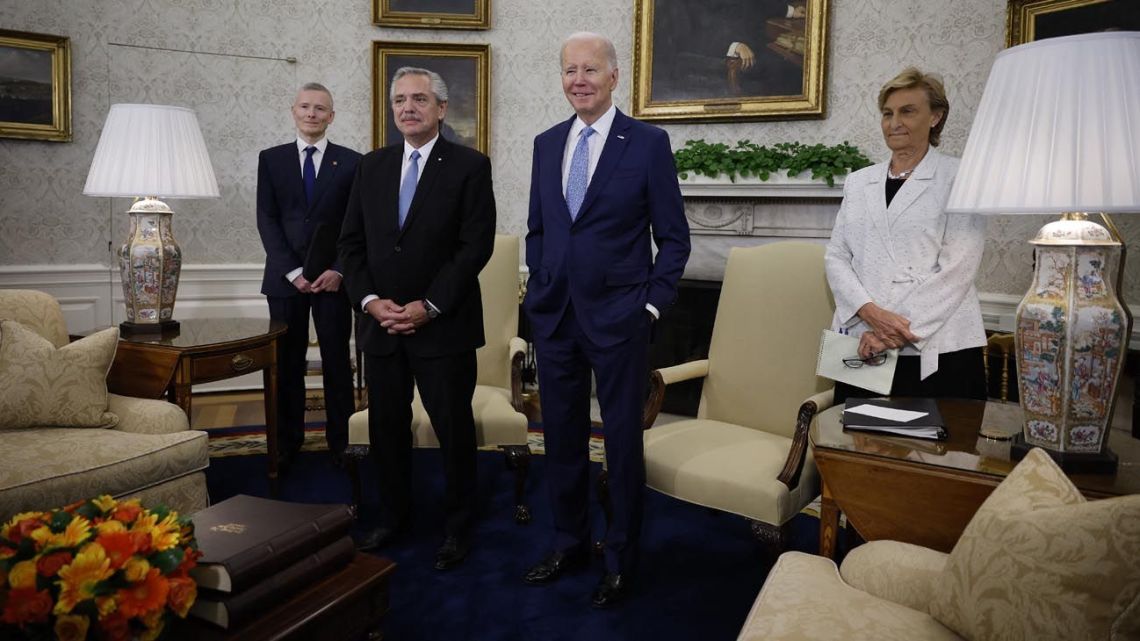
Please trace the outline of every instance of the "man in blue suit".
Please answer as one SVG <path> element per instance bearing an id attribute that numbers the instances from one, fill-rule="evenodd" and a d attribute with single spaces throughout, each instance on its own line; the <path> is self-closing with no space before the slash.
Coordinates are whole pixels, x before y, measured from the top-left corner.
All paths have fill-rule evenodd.
<path id="1" fill-rule="evenodd" d="M 325 133 L 335 116 L 330 91 L 319 83 L 307 83 L 300 89 L 291 110 L 297 129 L 297 140 L 261 151 L 259 158 L 257 190 L 257 226 L 267 256 L 261 292 L 266 295 L 271 318 L 288 324 L 288 332 L 278 341 L 278 394 L 279 468 L 285 472 L 303 444 L 306 360 L 309 338 L 309 316 L 311 311 L 320 347 L 326 412 L 326 442 L 338 467 L 347 444 L 347 421 L 354 409 L 349 344 L 353 316 L 347 296 L 341 287 L 342 276 L 335 262 L 335 247 L 360 153 L 328 142 Z"/>
<path id="2" fill-rule="evenodd" d="M 594 607 L 610 607 L 627 596 L 636 560 L 645 478 L 641 424 L 648 375 L 648 346 L 654 321 L 671 306 L 690 251 L 689 234 L 669 140 L 666 132 L 628 117 L 614 107 L 611 94 L 618 81 L 616 53 L 611 41 L 594 33 L 576 33 L 565 40 L 561 50 L 561 74 L 564 93 L 577 114 L 536 137 L 534 150 L 526 254 L 530 275 L 524 306 L 533 327 L 545 438 L 547 474 L 555 531 L 550 553 L 523 577 L 528 584 L 547 584 L 586 561 L 589 546 L 588 495 L 591 371 L 595 378 L 603 425 L 614 516 L 606 536 L 605 573 L 592 598 Z"/>

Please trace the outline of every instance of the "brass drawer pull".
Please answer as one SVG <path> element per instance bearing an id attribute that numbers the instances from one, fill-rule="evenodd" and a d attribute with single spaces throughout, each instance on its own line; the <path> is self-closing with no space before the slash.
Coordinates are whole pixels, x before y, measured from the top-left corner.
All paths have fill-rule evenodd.
<path id="1" fill-rule="evenodd" d="M 234 371 L 243 371 L 250 368 L 254 363 L 255 360 L 243 354 L 236 354 L 231 361 L 231 365 Z"/>

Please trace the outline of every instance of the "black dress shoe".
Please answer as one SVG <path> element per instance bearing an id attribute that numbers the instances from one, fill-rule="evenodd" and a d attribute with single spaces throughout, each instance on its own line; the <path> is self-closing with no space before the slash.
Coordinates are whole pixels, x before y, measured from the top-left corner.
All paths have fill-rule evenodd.
<path id="1" fill-rule="evenodd" d="M 592 606 L 596 608 L 608 608 L 616 605 L 628 597 L 630 580 L 627 575 L 611 573 L 606 573 L 602 578 L 592 596 Z"/>
<path id="2" fill-rule="evenodd" d="M 570 570 L 585 565 L 586 555 L 580 552 L 570 553 L 553 552 L 528 570 L 524 577 L 525 582 L 532 585 L 542 585 L 552 583 Z"/>
<path id="3" fill-rule="evenodd" d="M 470 548 L 468 541 L 462 538 L 454 536 L 447 536 L 441 546 L 436 553 L 436 558 L 434 566 L 435 570 L 445 571 L 453 568 L 460 564 L 466 557 Z"/>
<path id="4" fill-rule="evenodd" d="M 398 539 L 404 532 L 406 528 L 402 527 L 395 527 L 382 526 L 371 529 L 355 539 L 357 549 L 361 551 L 366 551 L 372 549 L 382 548 L 390 545 Z"/>

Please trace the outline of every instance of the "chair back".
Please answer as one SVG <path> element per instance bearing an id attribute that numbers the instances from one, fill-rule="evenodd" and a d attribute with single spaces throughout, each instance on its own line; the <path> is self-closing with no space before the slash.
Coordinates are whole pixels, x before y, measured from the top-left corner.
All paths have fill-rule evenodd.
<path id="1" fill-rule="evenodd" d="M 31 329 L 50 342 L 57 348 L 67 345 L 69 340 L 65 322 L 60 305 L 51 295 L 36 290 L 0 289 L 0 319 L 17 321 Z"/>
<path id="2" fill-rule="evenodd" d="M 485 345 L 477 350 L 478 384 L 511 389 L 510 366 L 507 357 L 510 339 L 518 335 L 519 301 L 519 239 L 514 235 L 496 234 L 492 257 L 478 276 L 482 299 Z"/>
<path id="3" fill-rule="evenodd" d="M 821 331 L 829 326 L 835 306 L 824 272 L 824 246 L 801 242 L 777 242 L 749 248 L 734 247 L 729 254 L 709 349 L 709 372 L 704 382 L 698 417 L 741 425 L 789 437 L 793 435 L 798 408 L 805 398 L 832 386 L 832 382 L 815 376 Z"/>

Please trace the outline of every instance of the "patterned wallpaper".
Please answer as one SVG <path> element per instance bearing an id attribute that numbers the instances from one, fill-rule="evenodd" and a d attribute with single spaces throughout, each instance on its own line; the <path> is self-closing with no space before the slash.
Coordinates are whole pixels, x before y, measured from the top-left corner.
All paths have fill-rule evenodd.
<path id="1" fill-rule="evenodd" d="M 479 32 L 383 29 L 370 25 L 370 0 L 41 0 L 0 4 L 0 27 L 71 36 L 73 51 L 73 143 L 0 141 L 0 264 L 111 264 L 109 248 L 125 239 L 128 201 L 82 197 L 80 193 L 108 106 L 116 102 L 154 102 L 189 106 L 197 111 L 222 191 L 221 199 L 174 201 L 175 230 L 188 264 L 259 263 L 264 259 L 254 222 L 257 150 L 289 140 L 292 132 L 288 109 L 296 86 L 311 79 L 325 83 L 334 91 L 337 115 L 329 138 L 362 151 L 370 146 L 372 86 L 371 40 L 490 43 L 492 55 L 491 148 L 502 232 L 524 233 L 532 136 L 570 114 L 556 73 L 558 42 L 572 30 L 594 30 L 608 34 L 617 46 L 621 76 L 615 102 L 628 111 L 631 82 L 634 0 L 581 0 L 571 3 L 531 0 L 492 0 L 492 30 Z M 826 119 L 761 123 L 667 125 L 675 147 L 692 138 L 729 142 L 744 138 L 763 143 L 791 140 L 830 143 L 848 140 L 876 159 L 884 156 L 874 98 L 881 83 L 909 63 L 944 74 L 953 107 L 943 136 L 945 151 L 960 154 L 993 57 L 1004 41 L 1004 0 L 959 0 L 953 3 L 904 0 L 832 0 Z M 1025 217 L 992 219 L 979 282 L 981 291 L 1020 295 L 1028 288 L 1032 255 L 1026 241 L 1047 218 Z M 1140 302 L 1140 260 L 1129 265 L 1127 299 Z M 1132 246 L 1140 235 L 1140 225 L 1122 216 L 1121 229 Z"/>

